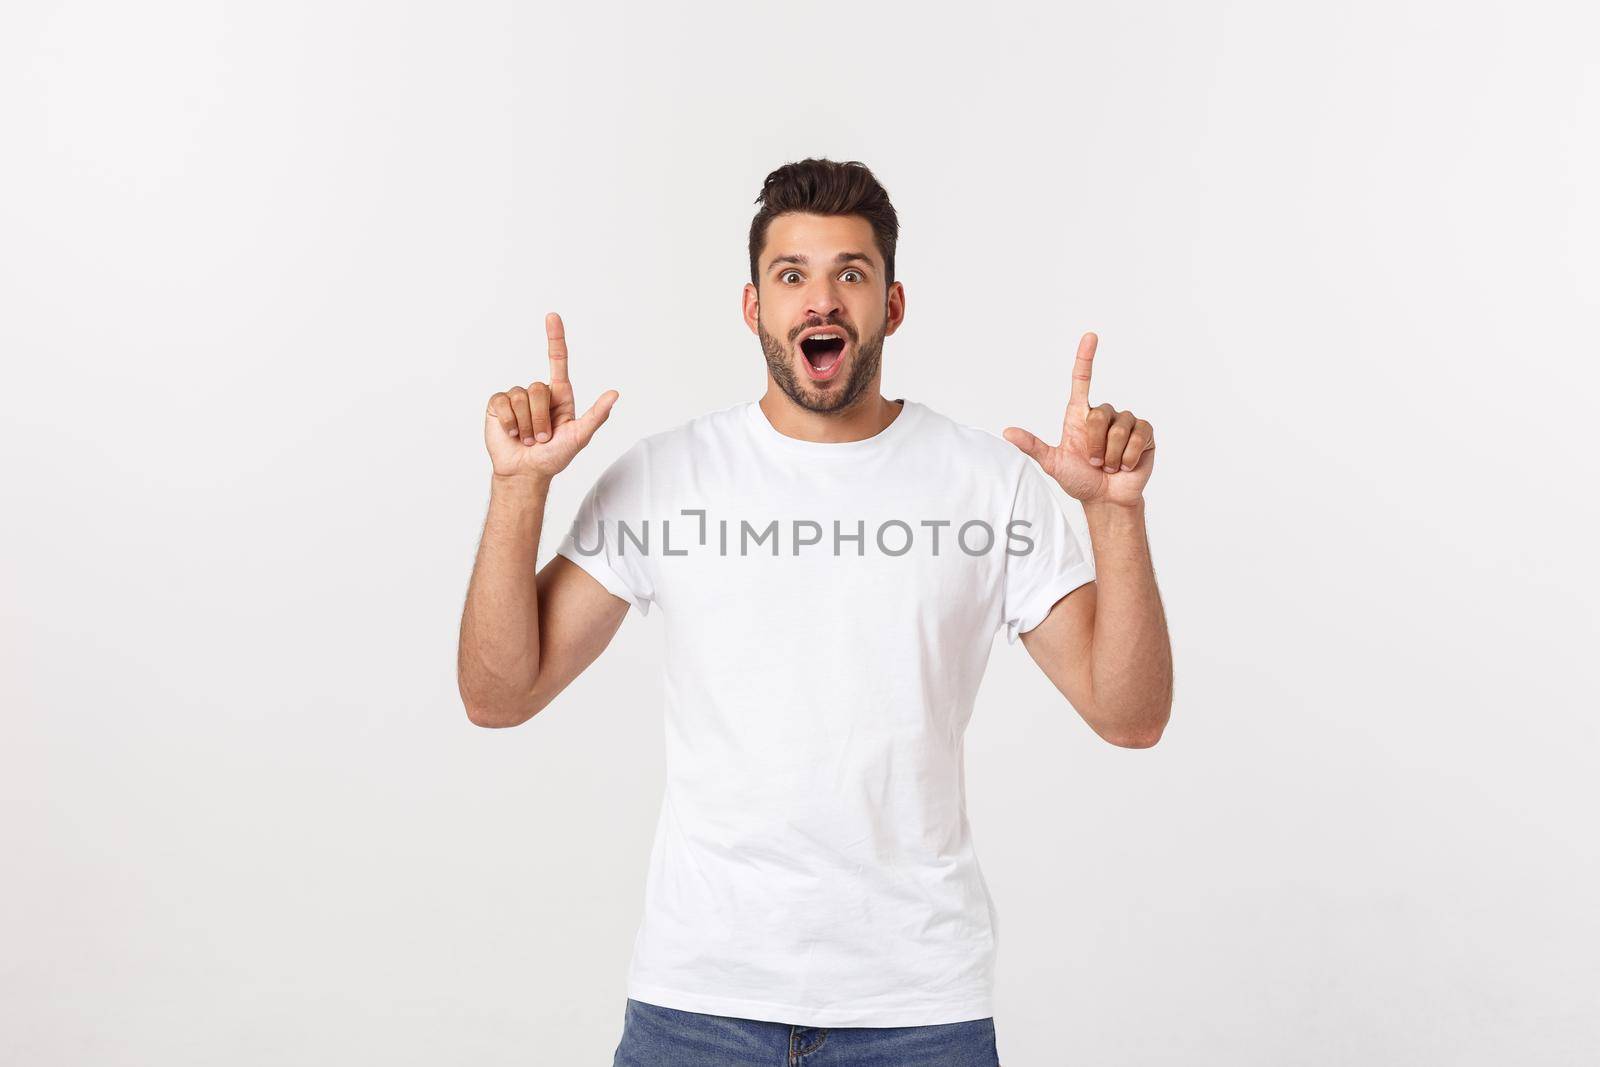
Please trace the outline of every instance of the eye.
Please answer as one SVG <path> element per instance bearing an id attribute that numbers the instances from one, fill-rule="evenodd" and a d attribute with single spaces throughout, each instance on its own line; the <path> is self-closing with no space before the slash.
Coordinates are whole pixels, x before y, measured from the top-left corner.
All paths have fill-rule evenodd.
<path id="1" fill-rule="evenodd" d="M 788 283 L 789 276 L 799 277 L 799 272 L 794 270 L 786 270 L 780 274 L 779 279 L 782 282 Z"/>
<path id="2" fill-rule="evenodd" d="M 850 275 L 855 275 L 857 280 L 864 280 L 864 275 L 859 270 L 851 269 L 844 272 L 841 276 L 841 278 L 846 278 Z"/>

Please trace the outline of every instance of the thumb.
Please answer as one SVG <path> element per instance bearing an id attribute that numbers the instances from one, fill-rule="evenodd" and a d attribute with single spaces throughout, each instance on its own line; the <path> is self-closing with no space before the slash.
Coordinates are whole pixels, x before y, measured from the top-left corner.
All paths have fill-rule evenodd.
<path id="1" fill-rule="evenodd" d="M 1030 432 L 1016 427 L 1007 427 L 1003 432 L 1004 438 L 1030 457 L 1042 465 L 1050 447 Z"/>
<path id="2" fill-rule="evenodd" d="M 579 435 L 579 447 L 586 446 L 596 430 L 606 421 L 614 404 L 620 395 L 616 390 L 609 390 L 600 396 L 582 416 L 575 420 Z"/>

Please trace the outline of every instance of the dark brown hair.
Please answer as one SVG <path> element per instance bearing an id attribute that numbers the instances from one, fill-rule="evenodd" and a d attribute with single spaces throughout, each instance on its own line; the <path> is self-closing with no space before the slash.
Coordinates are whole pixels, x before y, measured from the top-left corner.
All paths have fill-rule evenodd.
<path id="1" fill-rule="evenodd" d="M 797 212 L 837 216 L 858 214 L 871 224 L 886 271 L 886 286 L 893 283 L 895 252 L 898 235 L 898 218 L 886 191 L 866 166 L 856 161 L 838 162 L 826 159 L 809 158 L 777 168 L 767 176 L 755 203 L 762 205 L 750 225 L 749 252 L 752 284 L 759 285 L 759 259 L 771 221 L 779 215 Z"/>

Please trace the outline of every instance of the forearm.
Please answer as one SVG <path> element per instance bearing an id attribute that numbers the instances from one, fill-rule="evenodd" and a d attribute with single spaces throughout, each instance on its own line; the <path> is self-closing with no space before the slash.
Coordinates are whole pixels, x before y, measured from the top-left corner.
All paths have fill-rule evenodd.
<path id="1" fill-rule="evenodd" d="M 515 724 L 529 700 L 541 665 L 536 563 L 549 482 L 541 478 L 494 476 L 490 504 L 463 611 L 458 652 L 458 686 L 470 717 L 481 725 Z"/>
<path id="2" fill-rule="evenodd" d="M 1146 532 L 1144 502 L 1132 506 L 1101 503 L 1084 505 L 1096 564 L 1096 600 L 1090 661 L 1091 693 L 1098 727 L 1107 735 L 1154 744 L 1168 721 L 1172 697 L 1172 659 L 1168 632 L 1153 569 Z"/>

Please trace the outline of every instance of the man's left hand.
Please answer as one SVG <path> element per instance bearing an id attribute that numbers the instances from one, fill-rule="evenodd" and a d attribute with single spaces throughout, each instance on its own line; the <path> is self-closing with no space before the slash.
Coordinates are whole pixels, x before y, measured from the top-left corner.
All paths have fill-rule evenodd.
<path id="1" fill-rule="evenodd" d="M 1072 382 L 1059 445 L 1050 446 L 1028 431 L 1008 426 L 1002 435 L 1039 464 L 1072 497 L 1086 504 L 1103 502 L 1131 507 L 1141 502 L 1153 469 L 1155 447 L 1152 424 L 1125 410 L 1119 411 L 1108 403 L 1089 407 L 1089 384 L 1098 337 L 1092 331 L 1082 336 L 1072 374 Z"/>

